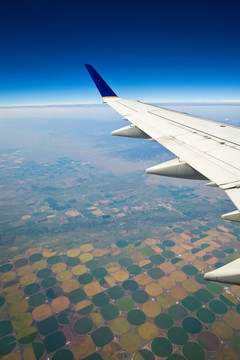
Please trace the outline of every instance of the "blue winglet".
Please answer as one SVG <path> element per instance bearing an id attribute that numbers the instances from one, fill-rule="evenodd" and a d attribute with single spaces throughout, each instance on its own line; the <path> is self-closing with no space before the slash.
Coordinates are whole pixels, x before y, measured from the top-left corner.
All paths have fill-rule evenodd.
<path id="1" fill-rule="evenodd" d="M 104 80 L 102 78 L 92 66 L 88 64 L 85 64 L 86 67 L 95 84 L 99 91 L 102 97 L 109 97 L 109 96 L 113 97 L 117 97 L 117 96 Z"/>

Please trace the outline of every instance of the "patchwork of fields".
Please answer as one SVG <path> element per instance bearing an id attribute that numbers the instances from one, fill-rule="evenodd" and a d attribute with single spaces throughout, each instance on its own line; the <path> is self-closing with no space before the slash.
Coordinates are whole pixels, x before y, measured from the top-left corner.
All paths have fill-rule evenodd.
<path id="1" fill-rule="evenodd" d="M 163 358 L 172 360 L 191 359 L 201 360 L 206 358 L 227 359 L 237 360 L 240 353 L 238 332 L 240 328 L 240 287 L 206 282 L 202 274 L 212 266 L 216 268 L 224 263 L 226 255 L 235 257 L 239 256 L 231 245 L 237 241 L 236 236 L 225 227 L 209 230 L 202 227 L 199 232 L 199 228 L 193 229 L 193 234 L 178 227 L 174 228 L 165 239 L 148 238 L 143 241 L 129 241 L 126 237 L 104 249 L 96 248 L 90 242 L 64 252 L 40 247 L 28 249 L 25 254 L 16 256 L 0 267 L 1 294 L 0 301 L 1 310 L 0 333 L 0 355 L 4 360 L 33 359 L 84 359 L 93 360 L 122 359 L 147 360 Z M 205 234 L 200 236 L 196 233 Z"/>

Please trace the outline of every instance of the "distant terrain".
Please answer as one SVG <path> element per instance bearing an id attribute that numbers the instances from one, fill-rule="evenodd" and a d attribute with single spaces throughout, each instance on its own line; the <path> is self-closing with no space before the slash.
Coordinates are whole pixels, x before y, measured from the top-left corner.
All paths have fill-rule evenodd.
<path id="1" fill-rule="evenodd" d="M 149 360 L 162 358 L 171 360 L 194 359 L 238 359 L 240 355 L 240 287 L 207 282 L 202 278 L 205 272 L 218 267 L 240 256 L 239 224 L 221 221 L 220 215 L 234 209 L 233 205 L 220 190 L 206 188 L 203 182 L 186 181 L 145 175 L 145 168 L 172 158 L 171 154 L 156 143 L 110 137 L 111 130 L 127 125 L 107 107 L 83 106 L 74 108 L 22 108 L 18 110 L 0 109 L 0 240 L 0 355 L 4 360 L 23 359 L 65 359 L 106 360 L 119 359 Z M 178 105 L 179 109 L 214 118 L 221 121 L 228 117 L 232 123 L 237 123 L 238 107 L 227 107 Z"/>

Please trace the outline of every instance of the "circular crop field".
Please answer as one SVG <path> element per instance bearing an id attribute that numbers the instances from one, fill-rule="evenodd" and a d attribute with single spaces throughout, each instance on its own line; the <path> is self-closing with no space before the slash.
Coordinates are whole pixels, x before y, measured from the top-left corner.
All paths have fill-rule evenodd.
<path id="1" fill-rule="evenodd" d="M 132 263 L 132 259 L 130 258 L 124 257 L 126 258 L 121 258 L 119 261 L 119 265 L 123 267 L 126 267 L 131 265 Z"/>
<path id="2" fill-rule="evenodd" d="M 210 310 L 205 308 L 202 308 L 198 310 L 196 314 L 197 314 L 198 319 L 202 322 L 207 323 L 209 324 L 214 322 L 215 321 L 215 317 L 214 313 Z"/>
<path id="3" fill-rule="evenodd" d="M 38 334 L 38 331 L 35 327 L 31 326 L 24 329 L 23 329 L 18 333 L 17 338 L 19 343 L 24 344 L 29 344 L 33 342 L 36 338 Z"/>
<path id="4" fill-rule="evenodd" d="M 24 289 L 25 294 L 30 295 L 37 293 L 40 289 L 40 285 L 38 283 L 35 283 L 27 285 Z"/>
<path id="5" fill-rule="evenodd" d="M 201 347 L 197 343 L 191 342 L 187 342 L 187 343 L 183 345 L 183 353 L 186 359 L 189 360 L 193 360 L 191 359 L 198 360 L 204 360 L 205 358 L 205 353 Z"/>
<path id="6" fill-rule="evenodd" d="M 223 291 L 223 289 L 221 285 L 215 283 L 211 283 L 207 285 L 207 289 L 213 294 L 216 295 L 220 295 Z"/>
<path id="7" fill-rule="evenodd" d="M 175 287 L 175 280 L 173 278 L 166 276 L 163 277 L 158 280 L 159 285 L 166 289 L 171 289 L 174 285 Z"/>
<path id="8" fill-rule="evenodd" d="M 185 289 L 189 292 L 195 292 L 200 289 L 200 287 L 199 283 L 196 282 L 196 281 L 189 279 L 187 281 L 186 279 L 183 283 L 183 285 L 184 289 Z"/>
<path id="9" fill-rule="evenodd" d="M 146 321 L 146 315 L 141 310 L 137 310 L 131 310 L 127 315 L 127 319 L 129 323 L 133 325 L 138 326 L 142 324 Z"/>
<path id="10" fill-rule="evenodd" d="M 145 316 L 153 317 L 151 318 L 155 317 L 161 313 L 161 306 L 156 302 L 151 300 L 143 304 L 142 309 L 142 311 L 147 315 Z"/>
<path id="11" fill-rule="evenodd" d="M 111 304 L 107 304 L 102 308 L 100 314 L 101 312 L 102 317 L 106 320 L 112 320 L 119 316 L 119 311 L 117 307 L 115 305 Z"/>
<path id="12" fill-rule="evenodd" d="M 126 319 L 122 318 L 117 318 L 113 320 L 110 326 L 111 329 L 113 333 L 117 335 L 121 335 L 129 331 L 130 327 L 129 323 Z"/>
<path id="13" fill-rule="evenodd" d="M 138 333 L 130 331 L 122 335 L 120 339 L 120 342 L 123 348 L 128 352 L 133 352 L 140 348 L 142 343 L 141 337 L 140 337 Z"/>
<path id="14" fill-rule="evenodd" d="M 0 356 L 7 355 L 11 353 L 14 349 L 17 343 L 16 340 L 17 339 L 13 336 L 6 336 L 1 339 L 0 340 Z"/>
<path id="15" fill-rule="evenodd" d="M 76 289 L 68 293 L 68 295 L 67 295 L 70 301 L 70 302 L 74 304 L 83 300 L 87 297 L 86 294 L 84 290 L 80 288 L 79 288 L 77 289 Z"/>
<path id="16" fill-rule="evenodd" d="M 148 294 L 148 295 L 152 296 L 156 296 L 160 295 L 163 291 L 162 287 L 159 284 L 155 283 L 151 283 L 146 285 L 145 290 Z"/>
<path id="17" fill-rule="evenodd" d="M 43 279 L 41 283 L 41 286 L 45 288 L 49 288 L 55 285 L 56 283 L 56 278 L 52 277 L 47 277 Z"/>
<path id="18" fill-rule="evenodd" d="M 157 337 L 152 341 L 151 348 L 154 354 L 160 357 L 166 357 L 170 355 L 172 353 L 173 349 L 171 342 L 167 339 L 162 337 Z"/>
<path id="19" fill-rule="evenodd" d="M 153 268 L 149 270 L 148 269 L 148 274 L 150 275 L 152 279 L 159 279 L 164 276 L 164 272 L 161 269 L 157 268 Z"/>
<path id="20" fill-rule="evenodd" d="M 57 312 L 60 312 L 66 309 L 70 304 L 70 300 L 65 296 L 61 296 L 59 297 L 55 299 L 54 298 L 51 304 L 52 309 Z"/>
<path id="21" fill-rule="evenodd" d="M 93 328 L 93 324 L 92 320 L 86 317 L 79 319 L 75 322 L 73 326 L 74 330 L 77 334 L 87 334 Z"/>
<path id="22" fill-rule="evenodd" d="M 146 349 L 141 349 L 137 351 L 134 356 L 133 360 L 155 360 L 155 357 L 151 351 Z"/>
<path id="23" fill-rule="evenodd" d="M 186 280 L 187 277 L 185 273 L 181 271 L 177 270 L 173 272 L 170 275 L 170 277 L 176 281 L 177 282 L 184 282 L 182 281 Z"/>
<path id="24" fill-rule="evenodd" d="M 202 329 L 202 325 L 200 321 L 193 317 L 187 317 L 183 320 L 182 324 L 183 328 L 188 332 L 191 334 L 195 334 L 200 333 Z"/>
<path id="25" fill-rule="evenodd" d="M 51 299 L 57 298 L 58 297 L 62 295 L 63 293 L 62 287 L 61 289 L 59 286 L 53 286 L 55 287 L 49 288 L 46 292 L 46 296 Z"/>
<path id="26" fill-rule="evenodd" d="M 160 314 L 156 317 L 154 321 L 157 326 L 158 327 L 162 329 L 167 329 L 173 325 L 173 321 L 171 317 L 167 314 L 164 313 Z"/>
<path id="27" fill-rule="evenodd" d="M 58 264 L 54 264 L 51 269 L 52 269 L 53 272 L 58 274 L 59 273 L 65 270 L 66 270 L 67 266 L 66 264 L 62 263 L 56 263 Z"/>
<path id="28" fill-rule="evenodd" d="M 127 291 L 128 290 L 133 291 L 137 290 L 139 286 L 138 285 L 136 281 L 132 280 L 127 280 L 123 282 L 122 285 L 123 289 Z"/>
<path id="29" fill-rule="evenodd" d="M 168 308 L 168 310 L 169 314 L 175 319 L 177 320 L 181 320 L 187 316 L 187 312 L 184 307 L 178 304 L 175 304 Z"/>
<path id="30" fill-rule="evenodd" d="M 187 265 L 183 266 L 182 270 L 185 274 L 190 275 L 196 275 L 198 271 L 193 265 Z"/>
<path id="31" fill-rule="evenodd" d="M 29 257 L 29 261 L 34 263 L 35 262 L 36 262 L 42 259 L 42 257 L 43 257 L 41 253 L 37 253 L 35 254 L 34 254 Z"/>
<path id="32" fill-rule="evenodd" d="M 141 290 L 135 290 L 137 291 L 133 292 L 132 297 L 133 301 L 135 301 L 137 303 L 141 303 L 141 304 L 146 302 L 149 298 L 149 296 L 145 291 Z"/>
<path id="33" fill-rule="evenodd" d="M 197 282 L 201 284 L 204 284 L 205 285 L 209 283 L 204 279 L 204 275 L 202 274 L 196 274 L 194 277 Z"/>
<path id="34" fill-rule="evenodd" d="M 116 242 L 116 244 L 119 248 L 123 248 L 128 246 L 130 244 L 126 241 L 124 240 L 120 240 Z"/>
<path id="35" fill-rule="evenodd" d="M 48 352 L 52 352 L 57 350 L 66 345 L 66 339 L 64 333 L 61 331 L 57 331 L 48 335 L 44 338 L 44 344 L 47 351 Z"/>
<path id="36" fill-rule="evenodd" d="M 59 326 L 57 321 L 55 317 L 53 316 L 51 316 L 47 318 L 39 322 L 38 322 L 37 326 L 40 333 L 40 334 L 44 336 L 48 334 L 57 330 L 58 330 Z"/>
<path id="37" fill-rule="evenodd" d="M 101 267 L 99 267 L 92 270 L 92 272 L 93 276 L 97 279 L 100 279 L 108 275 L 108 273 L 105 268 Z"/>
<path id="38" fill-rule="evenodd" d="M 140 274 L 142 271 L 142 269 L 137 265 L 133 264 L 133 265 L 128 266 L 127 271 L 130 273 L 128 274 L 136 275 Z"/>
<path id="39" fill-rule="evenodd" d="M 173 305 L 175 302 L 172 296 L 168 294 L 164 293 L 162 294 L 160 294 L 157 298 L 158 303 L 162 306 L 167 308 Z"/>
<path id="40" fill-rule="evenodd" d="M 147 285 L 147 284 L 152 282 L 152 281 L 151 277 L 147 274 L 142 273 L 142 274 L 137 275 L 135 279 L 136 279 L 136 282 L 140 285 Z"/>
<path id="41" fill-rule="evenodd" d="M 12 321 L 6 320 L 2 320 L 4 321 L 0 321 L 0 337 L 3 337 L 11 333 L 13 329 L 11 322 Z"/>
<path id="42" fill-rule="evenodd" d="M 44 303 L 46 299 L 45 295 L 41 293 L 38 293 L 33 295 L 29 298 L 28 303 L 29 305 L 35 307 L 40 305 Z"/>
<path id="43" fill-rule="evenodd" d="M 72 272 L 69 270 L 64 270 L 64 271 L 57 273 L 56 277 L 57 281 L 63 282 L 64 281 L 68 280 L 72 278 Z"/>
<path id="44" fill-rule="evenodd" d="M 5 264 L 1 266 L 0 267 L 0 273 L 5 273 L 10 271 L 13 267 L 13 265 L 9 263 L 10 264 Z"/>
<path id="45" fill-rule="evenodd" d="M 186 309 L 187 308 L 190 311 L 194 311 L 200 308 L 201 306 L 201 304 L 199 300 L 198 300 L 193 296 L 189 296 L 185 298 L 182 301 L 182 303 Z"/>
<path id="46" fill-rule="evenodd" d="M 81 336 L 81 337 L 75 340 L 71 345 L 71 349 L 76 359 L 83 359 L 89 355 L 90 355 L 95 352 L 96 347 L 90 336 Z"/>
<path id="47" fill-rule="evenodd" d="M 80 264 L 80 259 L 75 257 L 71 257 L 67 259 L 66 264 L 67 266 L 72 267 L 76 266 Z"/>
<path id="48" fill-rule="evenodd" d="M 175 326 L 176 327 L 172 327 L 169 329 L 167 334 L 170 341 L 175 344 L 178 345 L 182 345 L 188 341 L 188 335 L 186 331 L 183 328 Z"/>
<path id="49" fill-rule="evenodd" d="M 91 283 L 93 280 L 93 276 L 91 274 L 87 273 L 83 274 L 78 277 L 78 282 L 81 284 L 85 285 Z"/>
<path id="50" fill-rule="evenodd" d="M 95 345 L 99 347 L 103 347 L 112 341 L 114 337 L 112 332 L 108 326 L 103 326 L 105 327 L 101 327 L 92 332 L 91 337 Z"/>
<path id="51" fill-rule="evenodd" d="M 150 257 L 151 262 L 155 265 L 159 265 L 163 263 L 165 260 L 161 255 L 157 254 L 154 255 Z"/>
<path id="52" fill-rule="evenodd" d="M 142 339 L 149 341 L 155 338 L 158 334 L 158 329 L 156 325 L 152 323 L 148 322 L 146 322 L 144 323 L 138 327 L 138 332 Z"/>
<path id="53" fill-rule="evenodd" d="M 199 334 L 198 339 L 199 343 L 206 349 L 209 351 L 214 351 L 218 350 L 220 346 L 220 342 L 218 337 L 211 332 L 209 331 L 203 331 Z"/>
<path id="54" fill-rule="evenodd" d="M 78 313 L 78 314 L 82 315 L 86 315 L 90 313 L 93 309 L 93 307 L 92 303 L 88 300 L 84 300 L 82 301 L 78 303 L 77 303 L 75 308 Z"/>
<path id="55" fill-rule="evenodd" d="M 72 351 L 71 351 L 67 349 L 61 349 L 54 353 L 53 358 L 52 356 L 52 360 L 63 360 L 61 359 L 68 360 L 72 360 L 74 359 L 74 355 L 73 355 Z"/>
<path id="56" fill-rule="evenodd" d="M 42 269 L 37 272 L 37 277 L 40 278 L 44 278 L 50 276 L 52 272 L 52 270 L 48 268 L 44 268 L 46 269 Z"/>
<path id="57" fill-rule="evenodd" d="M 90 260 L 86 262 L 86 267 L 91 270 L 96 268 L 99 267 L 99 261 L 95 259 L 91 260 Z"/>
<path id="58" fill-rule="evenodd" d="M 169 250 L 163 250 L 162 252 L 162 256 L 167 259 L 170 259 L 174 257 L 175 256 L 173 251 Z"/>
<path id="59" fill-rule="evenodd" d="M 122 297 L 124 298 L 119 299 L 117 303 L 117 305 L 118 309 L 122 311 L 127 312 L 132 310 L 134 306 L 134 302 L 129 298 L 128 298 Z"/>
<path id="60" fill-rule="evenodd" d="M 21 301 L 17 303 L 13 303 L 9 308 L 8 311 L 11 316 L 15 316 L 21 313 L 26 312 L 28 307 L 28 303 L 25 301 Z"/>
<path id="61" fill-rule="evenodd" d="M 103 293 L 101 293 L 94 295 L 92 298 L 92 302 L 93 302 L 95 306 L 102 307 L 108 304 L 110 300 L 109 296 L 107 294 Z"/>
<path id="62" fill-rule="evenodd" d="M 33 320 L 32 315 L 29 313 L 21 313 L 14 317 L 14 319 L 12 321 L 13 328 L 17 330 L 19 330 L 28 326 L 32 324 Z"/>
<path id="63" fill-rule="evenodd" d="M 110 298 L 114 300 L 118 299 L 124 296 L 124 292 L 120 286 L 114 286 L 109 289 L 108 290 L 107 292 Z"/>
<path id="64" fill-rule="evenodd" d="M 58 255 L 53 255 L 55 256 L 48 257 L 47 260 L 48 264 L 53 264 L 51 265 L 62 262 L 62 258 Z"/>

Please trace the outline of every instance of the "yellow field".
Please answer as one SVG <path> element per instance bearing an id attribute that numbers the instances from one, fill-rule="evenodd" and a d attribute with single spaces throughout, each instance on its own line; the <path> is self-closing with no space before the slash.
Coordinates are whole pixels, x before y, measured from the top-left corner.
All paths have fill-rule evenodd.
<path id="1" fill-rule="evenodd" d="M 142 307 L 142 311 L 147 315 L 145 316 L 153 317 L 151 318 L 155 317 L 161 313 L 161 307 L 157 302 L 153 301 L 149 301 L 145 303 L 144 303 Z"/>
<path id="2" fill-rule="evenodd" d="M 149 341 L 153 339 L 158 336 L 158 329 L 156 325 L 152 323 L 146 322 L 145 323 L 139 326 L 138 328 L 138 332 L 142 339 Z"/>
<path id="3" fill-rule="evenodd" d="M 52 310 L 50 306 L 46 304 L 43 304 L 37 307 L 33 310 L 32 315 L 35 321 L 39 321 L 43 320 L 47 318 L 52 315 Z"/>
<path id="4" fill-rule="evenodd" d="M 21 278 L 20 279 L 20 283 L 25 286 L 35 282 L 37 278 L 35 274 L 29 273 L 31 274 L 27 274 Z"/>
<path id="5" fill-rule="evenodd" d="M 113 274 L 113 278 L 114 277 L 116 281 L 122 282 L 128 279 L 129 277 L 129 273 L 126 271 L 121 271 L 121 270 L 116 272 Z"/>
<path id="6" fill-rule="evenodd" d="M 78 249 L 72 249 L 68 250 L 66 254 L 70 257 L 76 257 L 80 255 L 80 250 Z"/>
<path id="7" fill-rule="evenodd" d="M 80 265 L 82 264 L 75 266 L 72 268 L 72 273 L 75 275 L 79 275 L 83 274 L 87 272 L 87 269 L 85 265 Z"/>
<path id="8" fill-rule="evenodd" d="M 122 318 L 117 318 L 113 320 L 110 326 L 111 329 L 113 333 L 117 335 L 121 335 L 125 333 L 130 330 L 130 325 L 126 319 Z"/>
<path id="9" fill-rule="evenodd" d="M 100 327 L 101 326 L 103 322 L 103 318 L 102 318 L 101 314 L 97 313 L 90 313 L 90 316 L 94 324 L 98 327 Z M 90 302 L 87 304 L 89 305 L 92 303 Z"/>
<path id="10" fill-rule="evenodd" d="M 115 342 L 112 342 L 103 347 L 100 353 L 102 357 L 103 360 L 119 360 L 123 359 L 123 353 L 122 348 L 120 344 Z"/>
<path id="11" fill-rule="evenodd" d="M 158 280 L 159 285 L 164 288 L 167 289 L 169 289 L 173 287 L 174 285 L 175 287 L 175 280 L 173 278 L 166 276 L 163 277 Z"/>
<path id="12" fill-rule="evenodd" d="M 179 270 L 172 272 L 170 276 L 172 278 L 177 282 L 183 282 L 187 278 L 186 274 L 181 271 L 177 271 Z"/>
<path id="13" fill-rule="evenodd" d="M 155 283 L 151 283 L 147 285 L 146 284 L 145 291 L 151 296 L 156 296 L 161 294 L 163 290 L 161 286 L 159 284 Z"/>
<path id="14" fill-rule="evenodd" d="M 60 312 L 66 309 L 70 304 L 70 302 L 68 298 L 64 296 L 61 296 L 57 298 L 52 301 L 51 306 L 54 311 L 59 312 Z"/>
<path id="15" fill-rule="evenodd" d="M 141 274 L 140 274 L 136 276 L 135 281 L 140 285 L 145 285 L 149 284 L 152 280 L 152 278 L 147 274 L 143 274 L 145 273 Z"/>
<path id="16" fill-rule="evenodd" d="M 212 325 L 212 330 L 215 335 L 220 337 L 221 338 L 226 339 L 230 339 L 233 335 L 233 331 L 231 327 L 229 325 L 222 321 L 215 321 Z"/>
<path id="17" fill-rule="evenodd" d="M 225 322 L 233 328 L 239 330 L 240 328 L 240 314 L 236 312 L 230 311 L 224 315 L 224 318 L 223 316 Z"/>
<path id="18" fill-rule="evenodd" d="M 71 271 L 70 270 L 67 270 L 63 271 L 59 273 L 56 275 L 56 279 L 61 282 L 71 279 L 72 275 Z"/>
<path id="19" fill-rule="evenodd" d="M 95 345 L 92 340 L 90 336 L 83 336 L 78 339 L 71 344 L 71 349 L 73 353 L 76 360 L 80 360 L 88 356 L 94 352 L 95 350 Z"/>
<path id="20" fill-rule="evenodd" d="M 62 263 L 59 263 L 52 265 L 51 270 L 55 273 L 59 273 L 65 270 L 67 266 L 65 265 L 67 264 Z"/>
<path id="21" fill-rule="evenodd" d="M 90 253 L 86 253 L 88 252 L 81 254 L 79 257 L 79 258 L 81 261 L 81 262 L 85 263 L 93 259 L 93 255 Z"/>
<path id="22" fill-rule="evenodd" d="M 79 288 L 79 284 L 77 280 L 75 279 L 71 279 L 67 280 L 63 282 L 62 283 L 62 288 L 64 292 L 70 292 L 78 288 Z"/>
<path id="23" fill-rule="evenodd" d="M 101 287 L 97 281 L 95 282 L 93 282 L 84 286 L 84 290 L 88 296 L 92 296 L 100 292 L 101 292 Z"/>

